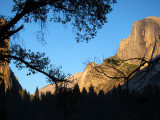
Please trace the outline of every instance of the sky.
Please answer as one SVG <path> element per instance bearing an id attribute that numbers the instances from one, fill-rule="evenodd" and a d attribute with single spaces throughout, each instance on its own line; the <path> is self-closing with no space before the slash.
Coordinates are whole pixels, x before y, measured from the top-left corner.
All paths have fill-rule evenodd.
<path id="1" fill-rule="evenodd" d="M 99 29 L 97 36 L 93 39 L 88 42 L 90 43 L 83 42 L 78 44 L 75 39 L 75 34 L 74 34 L 70 25 L 63 25 L 56 23 L 47 23 L 45 30 L 44 28 L 46 44 L 44 45 L 36 39 L 36 32 L 40 29 L 40 25 L 33 23 L 25 24 L 24 29 L 19 32 L 19 37 L 16 38 L 16 42 L 22 44 L 26 49 L 30 49 L 35 52 L 45 52 L 50 59 L 52 64 L 56 66 L 62 66 L 62 72 L 67 73 L 74 74 L 78 72 L 83 72 L 87 62 L 95 62 L 99 64 L 106 58 L 110 57 L 116 54 L 120 43 L 123 38 L 127 38 L 130 35 L 133 23 L 136 21 L 143 19 L 150 16 L 155 16 L 160 17 L 160 0 L 117 0 L 116 4 L 112 5 L 113 11 L 107 15 L 108 21 L 100 31 Z M 41 88 L 49 84 L 46 80 L 45 76 L 39 73 L 35 74 L 36 75 L 27 76 L 27 69 L 19 70 L 17 69 L 14 64 L 11 63 L 9 66 L 17 77 L 19 81 L 23 88 L 30 92 L 31 94 L 35 91 L 36 87 Z M 0 15 L 13 16 L 12 10 L 13 4 L 12 0 L 0 0 Z M 22 24 L 21 20 L 18 25 Z M 11 42 L 13 39 L 11 37 Z"/>

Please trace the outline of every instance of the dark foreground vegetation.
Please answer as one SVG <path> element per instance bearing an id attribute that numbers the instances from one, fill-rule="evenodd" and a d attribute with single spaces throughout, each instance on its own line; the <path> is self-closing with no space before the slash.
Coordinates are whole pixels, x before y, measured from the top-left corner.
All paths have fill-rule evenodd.
<path id="1" fill-rule="evenodd" d="M 77 84 L 73 90 L 68 90 L 64 88 L 59 89 L 54 95 L 49 93 L 49 92 L 44 95 L 42 94 L 39 98 L 38 91 L 36 92 L 35 96 L 30 95 L 26 91 L 22 90 L 20 91 L 14 87 L 6 91 L 5 100 L 5 112 L 0 111 L 0 114 L 5 113 L 6 120 L 160 120 L 160 88 L 156 86 L 155 87 L 149 86 L 145 88 L 144 92 L 138 92 L 132 91 L 131 96 L 127 95 L 125 90 L 122 90 L 120 86 L 118 88 L 114 88 L 112 91 L 105 94 L 101 90 L 98 95 L 95 93 L 93 87 L 90 87 L 89 92 L 84 89 L 81 93 Z"/>

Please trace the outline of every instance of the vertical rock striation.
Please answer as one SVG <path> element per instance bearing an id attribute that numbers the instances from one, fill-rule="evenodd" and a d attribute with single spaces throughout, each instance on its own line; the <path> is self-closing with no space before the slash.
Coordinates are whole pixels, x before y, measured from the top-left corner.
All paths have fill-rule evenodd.
<path id="1" fill-rule="evenodd" d="M 123 39 L 120 44 L 117 54 L 118 57 L 124 60 L 134 58 L 141 58 L 145 57 L 145 59 L 150 60 L 150 59 L 154 59 L 156 56 L 160 55 L 160 48 L 159 50 L 160 44 L 160 18 L 158 17 L 148 17 L 144 19 L 139 21 L 134 22 L 131 33 L 127 39 Z M 138 64 L 142 61 L 132 60 L 130 61 L 126 61 L 129 63 L 134 64 Z"/>

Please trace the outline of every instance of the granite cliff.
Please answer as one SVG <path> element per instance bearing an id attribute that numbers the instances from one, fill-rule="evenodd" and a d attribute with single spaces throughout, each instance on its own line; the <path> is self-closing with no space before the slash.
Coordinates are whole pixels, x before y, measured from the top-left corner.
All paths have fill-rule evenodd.
<path id="1" fill-rule="evenodd" d="M 13 86 L 11 85 L 15 85 L 20 89 L 22 89 L 21 85 L 19 84 L 18 80 L 10 68 L 7 61 L 1 60 L 0 58 L 0 78 L 4 80 L 5 84 L 5 89 L 10 88 Z M 0 45 L 0 54 L 9 54 L 9 39 L 6 39 L 3 44 Z M 5 23 L 6 25 L 6 21 L 5 19 L 1 19 L 0 22 L 0 27 L 4 25 Z"/>
<path id="2" fill-rule="evenodd" d="M 143 58 L 143 57 L 147 60 L 153 59 L 157 56 L 160 55 L 160 48 L 159 50 L 160 44 L 160 18 L 158 17 L 148 17 L 144 19 L 139 21 L 134 22 L 131 33 L 127 39 L 123 39 L 120 44 L 117 54 L 118 57 L 124 60 L 124 59 L 137 58 Z M 133 60 L 131 61 L 126 61 L 129 63 L 134 64 L 138 64 L 142 61 Z"/>
<path id="3" fill-rule="evenodd" d="M 76 77 L 78 73 L 72 76 L 73 80 L 76 79 L 76 82 L 72 83 L 74 84 L 67 87 L 72 89 L 74 85 L 78 83 L 79 86 L 81 91 L 85 87 L 88 92 L 90 86 L 92 85 L 97 93 L 102 89 L 105 93 L 111 90 L 115 86 L 116 88 L 119 84 L 124 86 L 125 88 L 125 82 L 126 82 L 123 78 L 124 75 L 127 75 L 137 68 L 137 66 L 142 62 L 139 60 L 129 60 L 125 62 L 121 60 L 125 60 L 135 58 L 144 58 L 147 60 L 152 60 L 159 56 L 160 54 L 160 48 L 159 50 L 160 44 L 160 17 L 148 17 L 144 19 L 139 21 L 134 22 L 133 25 L 131 33 L 127 39 L 122 39 L 117 53 L 114 57 L 107 58 L 101 63 L 103 64 L 97 65 L 96 63 L 92 62 L 87 65 L 84 71 L 79 74 L 78 77 Z M 138 70 L 136 74 L 132 75 L 133 78 L 129 81 L 129 87 L 132 89 L 136 89 L 140 84 L 142 88 L 152 83 L 160 85 L 160 82 L 157 82 L 158 78 L 159 78 L 160 68 L 159 64 L 158 64 L 151 70 L 146 74 L 145 73 L 147 72 L 143 72 L 151 68 L 151 66 L 146 64 L 142 69 Z M 50 91 L 49 87 L 50 85 L 46 87 L 39 90 L 42 92 Z M 117 79 L 118 77 L 122 77 L 121 79 Z M 141 84 L 144 83 L 143 85 Z"/>
<path id="4" fill-rule="evenodd" d="M 131 34 L 130 35 L 127 39 L 123 39 L 120 44 L 117 54 L 118 57 L 122 59 L 140 58 L 144 58 L 145 60 L 152 61 L 159 57 L 160 57 L 160 17 L 148 17 L 144 19 L 139 21 L 134 22 Z M 137 72 L 134 77 L 130 79 L 129 84 L 129 86 L 130 90 L 134 90 L 133 89 L 142 91 L 141 90 L 148 85 L 153 85 L 153 86 L 157 85 L 160 86 L 159 73 L 160 75 L 160 66 L 159 62 L 155 65 L 151 64 L 147 64 L 139 70 Z M 143 61 L 133 60 L 128 60 L 130 61 L 125 61 L 132 64 L 140 65 L 139 64 Z"/>

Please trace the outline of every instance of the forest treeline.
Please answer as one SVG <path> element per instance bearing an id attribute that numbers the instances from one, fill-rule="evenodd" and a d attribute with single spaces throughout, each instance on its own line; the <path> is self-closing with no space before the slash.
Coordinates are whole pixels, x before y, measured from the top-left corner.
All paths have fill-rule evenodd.
<path id="1" fill-rule="evenodd" d="M 13 86 L 12 88 L 6 91 L 5 100 L 5 112 L 6 120 L 160 120 L 160 108 L 159 110 L 160 102 L 160 88 L 156 86 L 155 87 L 149 86 L 145 88 L 143 92 L 132 91 L 131 96 L 127 94 L 126 90 L 124 90 L 120 87 L 116 88 L 106 94 L 101 90 L 98 95 L 94 91 L 94 87 L 90 86 L 88 94 L 85 87 L 81 93 L 77 84 L 71 91 L 71 89 L 61 88 L 57 90 L 55 94 L 48 93 L 39 95 L 40 94 L 37 89 L 34 96 L 29 94 L 26 90 L 20 90 Z M 0 112 L 1 114 L 4 112 Z"/>

